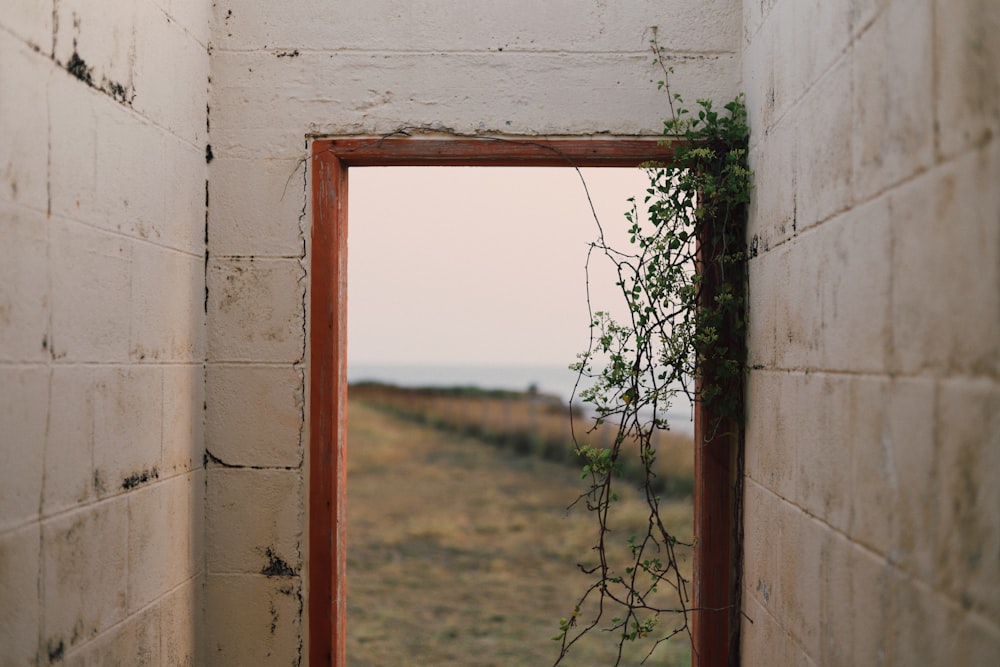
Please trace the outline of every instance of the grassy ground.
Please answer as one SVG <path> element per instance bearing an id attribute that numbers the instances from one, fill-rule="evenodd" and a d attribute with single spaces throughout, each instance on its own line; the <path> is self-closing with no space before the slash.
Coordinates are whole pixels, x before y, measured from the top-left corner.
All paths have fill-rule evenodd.
<path id="1" fill-rule="evenodd" d="M 549 639 L 590 581 L 574 564 L 591 560 L 594 524 L 583 510 L 568 512 L 565 507 L 584 489 L 578 473 L 567 466 L 515 454 L 474 440 L 395 418 L 358 401 L 350 401 L 348 425 L 348 664 L 353 667 L 403 665 L 467 666 L 552 665 L 558 654 L 558 643 Z M 608 632 L 593 632 L 589 641 L 577 645 L 563 665 L 594 667 L 613 664 L 618 644 Z M 646 665 L 687 665 L 691 663 L 686 636 L 661 645 Z M 626 492 L 620 506 L 622 529 L 616 537 L 623 543 L 629 530 L 642 528 L 644 504 L 633 494 Z M 691 535 L 691 505 L 686 499 L 670 504 L 666 511 L 682 539 Z M 649 645 L 633 646 L 622 665 L 637 665 L 648 651 Z"/>
<path id="2" fill-rule="evenodd" d="M 574 410 L 572 429 L 568 407 L 558 398 L 538 394 L 484 390 L 473 388 L 436 388 L 414 389 L 367 383 L 351 386 L 349 392 L 351 396 L 413 420 L 447 430 L 473 435 L 524 454 L 530 454 L 550 460 L 566 462 L 578 470 L 582 461 L 575 455 L 574 432 L 578 443 L 603 448 L 611 447 L 617 434 L 617 427 L 609 422 L 597 428 L 581 407 Z M 682 498 L 691 495 L 693 488 L 693 438 L 686 434 L 663 430 L 654 432 L 652 443 L 658 454 L 653 468 L 655 491 L 667 497 Z M 629 455 L 624 462 L 624 476 L 639 481 L 645 476 L 637 456 Z M 624 448 L 633 453 L 638 451 L 634 442 L 626 442 Z"/>

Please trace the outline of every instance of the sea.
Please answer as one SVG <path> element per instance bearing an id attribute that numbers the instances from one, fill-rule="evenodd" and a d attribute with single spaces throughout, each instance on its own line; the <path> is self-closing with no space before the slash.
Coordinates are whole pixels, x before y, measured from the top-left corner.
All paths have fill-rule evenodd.
<path id="1" fill-rule="evenodd" d="M 349 363 L 348 368 L 348 383 L 369 381 L 380 382 L 403 387 L 452 387 L 459 386 L 522 391 L 533 388 L 540 393 L 556 396 L 567 404 L 574 395 L 574 388 L 577 384 L 578 374 L 567 366 L 551 365 L 453 365 L 431 364 L 389 364 Z M 666 414 L 671 430 L 689 434 L 693 433 L 693 411 L 690 403 L 684 395 L 677 395 Z M 579 393 L 586 385 L 582 379 L 573 404 L 580 405 Z"/>

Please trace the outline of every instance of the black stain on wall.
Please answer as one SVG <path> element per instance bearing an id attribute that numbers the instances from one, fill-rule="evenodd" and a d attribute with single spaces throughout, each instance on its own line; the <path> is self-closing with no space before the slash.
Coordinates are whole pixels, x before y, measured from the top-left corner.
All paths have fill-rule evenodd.
<path id="1" fill-rule="evenodd" d="M 78 54 L 75 49 L 66 67 L 67 71 L 76 78 L 84 82 L 89 86 L 93 86 L 92 68 L 88 67 L 85 61 Z"/>
<path id="2" fill-rule="evenodd" d="M 102 77 L 99 85 L 95 81 L 92 67 L 82 58 L 77 50 L 76 38 L 73 40 L 74 48 L 69 61 L 65 66 L 67 72 L 93 89 L 104 93 L 116 101 L 124 105 L 131 106 L 135 96 L 134 86 L 130 89 L 121 83 L 110 80 L 106 77 Z M 78 20 L 73 23 L 79 29 L 79 24 Z"/>
<path id="3" fill-rule="evenodd" d="M 120 83 L 110 81 L 106 84 L 109 93 L 115 100 L 123 104 L 129 103 L 128 92 L 126 88 Z"/>
<path id="4" fill-rule="evenodd" d="M 93 487 L 95 491 L 100 495 L 104 494 L 106 490 L 106 487 L 100 471 L 101 470 L 95 470 L 93 473 Z"/>
<path id="5" fill-rule="evenodd" d="M 49 640 L 47 644 L 47 650 L 48 658 L 50 663 L 59 662 L 63 659 L 65 651 L 65 645 L 63 641 L 59 639 L 58 643 L 54 643 L 53 640 Z"/>
<path id="6" fill-rule="evenodd" d="M 270 577 L 291 577 L 295 576 L 295 571 L 289 564 L 282 559 L 269 547 L 265 550 L 265 554 L 268 559 L 268 564 L 262 568 L 261 573 Z"/>
<path id="7" fill-rule="evenodd" d="M 125 490 L 129 490 L 159 478 L 158 470 L 155 467 L 150 470 L 145 470 L 140 473 L 133 474 L 123 480 L 122 487 Z"/>

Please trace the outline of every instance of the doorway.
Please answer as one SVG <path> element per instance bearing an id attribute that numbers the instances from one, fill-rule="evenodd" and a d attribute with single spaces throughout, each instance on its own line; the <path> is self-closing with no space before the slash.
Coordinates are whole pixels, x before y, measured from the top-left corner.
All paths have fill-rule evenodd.
<path id="1" fill-rule="evenodd" d="M 647 161 L 669 162 L 672 151 L 656 138 L 589 138 L 581 139 L 518 137 L 416 137 L 315 139 L 312 154 L 312 190 L 313 224 L 310 271 L 309 440 L 309 652 L 311 665 L 344 665 L 346 640 L 346 551 L 345 534 L 347 358 L 346 354 L 348 185 L 351 166 L 490 166 L 635 167 Z M 694 614 L 695 653 L 702 656 L 699 665 L 725 664 L 706 660 L 713 644 L 725 646 L 729 635 L 729 585 L 731 570 L 728 550 L 714 549 L 711 560 L 695 556 L 695 607 L 704 609 Z M 729 506 L 711 509 L 709 517 L 698 499 L 706 497 L 705 489 L 729 488 L 729 471 L 703 466 L 699 472 L 696 447 L 695 515 L 700 544 L 730 544 L 731 533 Z M 704 572 L 713 572 L 712 588 L 698 585 Z M 704 418 L 696 407 L 695 437 Z"/>

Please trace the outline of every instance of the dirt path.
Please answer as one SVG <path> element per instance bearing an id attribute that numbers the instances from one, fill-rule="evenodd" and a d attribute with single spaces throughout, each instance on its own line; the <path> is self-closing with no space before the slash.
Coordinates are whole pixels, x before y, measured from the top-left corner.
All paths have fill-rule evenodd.
<path id="1" fill-rule="evenodd" d="M 566 512 L 566 507 L 583 488 L 578 473 L 565 466 L 515 456 L 478 442 L 396 420 L 358 402 L 349 406 L 348 475 L 348 663 L 353 667 L 409 665 L 424 666 L 550 666 L 558 654 L 558 643 L 549 639 L 589 581 L 574 565 L 590 559 L 593 527 L 584 512 Z M 594 641 L 575 649 L 565 666 L 592 667 L 612 664 L 616 646 L 609 633 L 594 633 Z M 648 665 L 690 664 L 685 639 L 662 646 Z M 675 509 L 678 523 L 690 527 L 690 503 L 678 503 Z M 621 664 L 635 665 L 650 647 L 645 646 Z M 621 504 L 625 512 L 636 510 L 639 501 L 625 498 Z"/>

